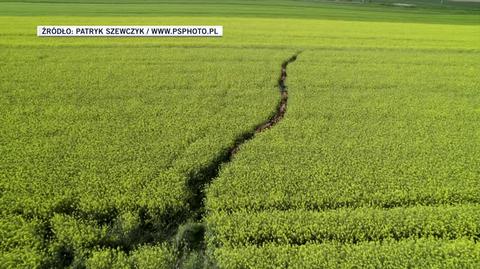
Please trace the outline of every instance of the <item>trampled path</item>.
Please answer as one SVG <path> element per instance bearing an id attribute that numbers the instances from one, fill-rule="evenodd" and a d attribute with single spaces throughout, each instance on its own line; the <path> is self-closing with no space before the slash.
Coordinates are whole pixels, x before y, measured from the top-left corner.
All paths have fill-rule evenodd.
<path id="1" fill-rule="evenodd" d="M 187 184 L 190 194 L 188 201 L 191 218 L 177 228 L 177 232 L 174 240 L 174 244 L 178 255 L 176 264 L 176 268 L 181 268 L 183 263 L 191 253 L 196 253 L 200 257 L 204 258 L 204 253 L 205 247 L 204 240 L 205 228 L 203 222 L 204 212 L 205 188 L 218 177 L 221 166 L 232 161 L 234 157 L 240 149 L 243 144 L 254 138 L 255 134 L 260 133 L 271 128 L 281 121 L 286 113 L 288 98 L 288 93 L 286 84 L 287 72 L 287 66 L 296 60 L 300 52 L 298 52 L 282 63 L 280 76 L 278 80 L 278 85 L 280 96 L 280 101 L 277 106 L 275 113 L 264 122 L 260 124 L 250 132 L 245 133 L 235 140 L 234 145 L 208 165 L 190 177 Z"/>

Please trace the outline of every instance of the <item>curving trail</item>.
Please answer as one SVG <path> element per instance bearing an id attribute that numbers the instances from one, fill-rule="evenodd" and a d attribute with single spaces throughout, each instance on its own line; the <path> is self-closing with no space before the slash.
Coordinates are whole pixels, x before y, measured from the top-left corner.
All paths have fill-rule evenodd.
<path id="1" fill-rule="evenodd" d="M 278 85 L 280 96 L 280 101 L 274 114 L 266 121 L 257 126 L 255 129 L 242 135 L 236 139 L 234 145 L 218 156 L 207 166 L 189 177 L 187 184 L 190 195 L 188 202 L 190 211 L 186 214 L 191 216 L 182 224 L 178 226 L 176 234 L 173 239 L 173 243 L 178 255 L 175 268 L 182 268 L 185 262 L 192 264 L 192 259 L 194 259 L 193 263 L 198 265 L 199 268 L 203 267 L 206 263 L 204 238 L 205 230 L 204 224 L 202 223 L 205 210 L 204 204 L 205 196 L 205 188 L 218 176 L 221 166 L 231 161 L 243 144 L 252 139 L 256 134 L 264 131 L 274 126 L 283 119 L 286 112 L 288 99 L 288 93 L 286 84 L 287 72 L 287 66 L 296 60 L 300 52 L 298 52 L 282 63 L 280 76 L 278 80 Z"/>
<path id="2" fill-rule="evenodd" d="M 265 122 L 256 127 L 252 135 L 245 139 L 236 143 L 235 146 L 230 149 L 229 154 L 229 160 L 231 160 L 233 156 L 237 153 L 241 145 L 247 141 L 253 138 L 254 134 L 262 132 L 272 127 L 276 124 L 283 119 L 285 113 L 286 113 L 288 98 L 288 93 L 286 84 L 287 72 L 287 65 L 295 61 L 300 53 L 299 51 L 291 57 L 283 62 L 281 66 L 281 74 L 278 80 L 278 84 L 280 95 L 280 101 L 277 107 L 276 113 L 270 118 Z"/>

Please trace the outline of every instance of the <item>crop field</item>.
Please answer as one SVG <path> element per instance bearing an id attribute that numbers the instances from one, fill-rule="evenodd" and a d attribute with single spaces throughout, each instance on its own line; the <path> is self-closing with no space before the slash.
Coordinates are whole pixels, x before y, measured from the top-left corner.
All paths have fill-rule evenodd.
<path id="1" fill-rule="evenodd" d="M 361 3 L 282 0 L 176 1 L 121 0 L 117 5 L 107 1 L 1 1 L 0 13 L 0 268 L 480 268 L 480 13 L 480 3 L 449 3 L 442 5 L 432 1 L 405 1 L 416 5 L 408 8 L 391 6 L 392 1 Z M 223 38 L 39 38 L 35 32 L 37 25 L 224 25 Z M 287 85 L 288 101 L 287 111 L 266 130 L 259 128 L 280 112 L 278 83 Z M 279 81 L 282 66 L 289 58 L 287 81 Z"/>
<path id="2" fill-rule="evenodd" d="M 303 52 L 289 70 L 289 109 L 283 121 L 270 131 L 262 134 L 245 146 L 208 189 L 208 226 L 210 230 L 209 245 L 222 268 L 284 268 L 377 267 L 447 267 L 474 268 L 480 266 L 480 247 L 477 243 L 480 233 L 480 102 L 479 87 L 480 55 L 468 45 L 478 46 L 479 35 L 465 33 L 463 39 L 473 38 L 470 44 L 448 47 L 432 45 L 420 48 L 414 39 L 401 48 L 390 47 L 395 37 L 384 27 L 383 39 L 376 47 L 360 48 L 351 47 L 313 49 Z M 426 36 L 434 36 L 433 30 L 449 29 L 443 26 L 432 28 L 416 26 Z M 379 24 L 374 27 L 379 31 L 383 25 Z"/>
<path id="3" fill-rule="evenodd" d="M 34 256 L 31 248 L 38 249 L 37 243 L 26 238 L 25 242 L 17 242 L 16 238 L 23 240 L 23 234 L 39 229 L 43 235 L 50 234 L 47 252 L 81 257 L 85 248 L 106 246 L 127 249 L 145 242 L 166 240 L 174 224 L 189 216 L 189 202 L 194 193 L 187 187 L 202 177 L 202 168 L 223 155 L 233 141 L 272 113 L 271 104 L 276 102 L 276 96 L 269 93 L 276 83 L 277 63 L 284 59 L 280 51 L 217 49 L 213 52 L 207 49 L 129 47 L 125 45 L 108 49 L 84 46 L 39 46 L 32 50 L 21 48 L 5 48 L 0 52 L 5 64 L 1 71 L 2 89 L 2 138 L 9 143 L 2 145 L 1 203 L 2 217 L 2 231 L 8 232 L 4 256 L 8 265 L 24 255 L 33 261 L 43 258 Z"/>

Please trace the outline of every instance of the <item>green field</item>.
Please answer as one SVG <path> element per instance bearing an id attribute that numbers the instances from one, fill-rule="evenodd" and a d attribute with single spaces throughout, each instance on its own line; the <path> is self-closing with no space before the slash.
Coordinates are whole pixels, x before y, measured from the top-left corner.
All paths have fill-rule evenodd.
<path id="1" fill-rule="evenodd" d="M 401 1 L 416 4 L 408 8 L 391 5 L 398 1 L 375 1 L 368 3 L 279 0 L 183 1 L 55 1 L 0 1 L 0 268 L 476 268 L 480 267 L 480 3 Z M 36 25 L 224 25 L 223 38 L 36 38 Z M 288 64 L 288 108 L 284 118 L 275 126 L 252 137 L 255 128 L 274 115 L 279 101 L 278 82 L 282 62 L 300 52 L 296 61 Z M 228 152 L 247 137 L 233 157 Z"/>

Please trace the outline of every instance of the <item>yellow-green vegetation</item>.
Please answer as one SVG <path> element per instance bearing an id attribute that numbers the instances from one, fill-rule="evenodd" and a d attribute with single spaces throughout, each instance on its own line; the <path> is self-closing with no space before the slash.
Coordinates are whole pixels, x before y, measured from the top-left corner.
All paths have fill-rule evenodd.
<path id="1" fill-rule="evenodd" d="M 479 267 L 480 261 L 478 242 L 480 231 L 480 78 L 480 27 L 478 6 L 449 4 L 449 9 L 427 2 L 408 9 L 373 3 L 364 5 L 324 3 L 316 1 L 209 1 L 155 2 L 131 0 L 116 4 L 106 1 L 0 2 L 0 267 L 13 268 L 132 268 L 213 267 L 225 268 L 408 267 Z M 224 25 L 223 38 L 36 38 L 36 25 Z M 279 99 L 277 84 L 281 63 L 299 51 L 304 51 L 288 67 L 288 108 L 284 120 L 242 145 L 231 161 L 223 165 L 232 146 L 273 114 Z M 205 231 L 205 244 L 198 241 Z"/>
<path id="2" fill-rule="evenodd" d="M 452 241 L 443 241 L 425 238 L 416 240 L 408 239 L 397 242 L 393 241 L 367 241 L 356 244 L 341 244 L 336 242 L 320 244 L 308 244 L 297 246 L 270 244 L 266 244 L 262 246 L 249 246 L 233 249 L 221 249 L 217 252 L 222 258 L 219 264 L 221 268 L 318 268 L 478 268 L 480 256 L 480 248 L 479 244 L 467 239 L 460 239 Z"/>
<path id="3" fill-rule="evenodd" d="M 261 134 L 245 145 L 211 185 L 207 195 L 207 221 L 209 249 L 221 268 L 290 268 L 349 267 L 445 267 L 475 267 L 480 265 L 478 242 L 480 235 L 479 218 L 480 212 L 480 97 L 478 93 L 480 64 L 478 27 L 459 27 L 448 25 L 415 25 L 413 30 L 405 24 L 370 23 L 370 28 L 356 27 L 355 35 L 365 37 L 364 43 L 346 39 L 345 44 L 306 50 L 288 67 L 289 107 L 285 119 L 271 130 Z M 337 22 L 327 22 L 335 32 L 329 34 L 340 39 L 345 36 Z M 452 42 L 452 37 L 466 42 Z M 448 34 L 452 29 L 457 29 L 455 35 Z"/>
<path id="4" fill-rule="evenodd" d="M 169 48 L 139 44 L 141 39 L 123 40 L 88 40 L 91 44 L 81 44 L 83 40 L 39 39 L 27 35 L 37 21 L 30 17 L 24 25 L 17 26 L 18 32 L 2 41 L 7 42 L 0 51 L 1 109 L 2 137 L 0 187 L 2 194 L 0 198 L 2 221 L 2 263 L 15 268 L 20 263 L 30 266 L 60 267 L 83 264 L 95 249 L 112 249 L 124 252 L 129 252 L 144 244 L 154 245 L 169 240 L 175 232 L 177 225 L 185 221 L 193 214 L 196 193 L 190 186 L 201 188 L 202 178 L 211 162 L 227 154 L 227 150 L 237 138 L 248 132 L 272 113 L 277 99 L 276 90 L 278 64 L 288 52 L 267 49 L 203 48 Z M 110 253 L 103 250 L 93 256 L 95 262 Z"/>

